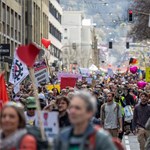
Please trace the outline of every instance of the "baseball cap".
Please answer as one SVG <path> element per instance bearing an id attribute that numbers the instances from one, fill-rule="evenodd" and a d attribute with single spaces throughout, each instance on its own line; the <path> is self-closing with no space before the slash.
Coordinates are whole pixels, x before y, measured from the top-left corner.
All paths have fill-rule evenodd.
<path id="1" fill-rule="evenodd" d="M 36 99 L 33 97 L 28 97 L 26 100 L 26 107 L 29 108 L 36 108 Z"/>

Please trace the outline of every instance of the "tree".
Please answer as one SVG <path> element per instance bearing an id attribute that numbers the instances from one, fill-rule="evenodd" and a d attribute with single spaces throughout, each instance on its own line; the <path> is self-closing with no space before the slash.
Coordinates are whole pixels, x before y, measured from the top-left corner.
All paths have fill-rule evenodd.
<path id="1" fill-rule="evenodd" d="M 150 0 L 136 0 L 133 5 L 134 22 L 134 24 L 129 34 L 130 37 L 133 37 L 133 40 L 136 41 L 142 41 L 149 40 L 150 38 L 150 27 L 148 27 L 149 18 L 150 10 Z"/>

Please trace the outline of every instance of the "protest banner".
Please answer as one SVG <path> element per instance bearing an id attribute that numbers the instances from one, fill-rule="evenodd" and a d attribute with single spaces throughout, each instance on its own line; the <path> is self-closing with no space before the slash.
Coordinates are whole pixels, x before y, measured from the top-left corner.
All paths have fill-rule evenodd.
<path id="1" fill-rule="evenodd" d="M 45 83 L 48 83 L 49 81 L 49 79 L 47 69 L 46 63 L 43 61 L 39 62 L 38 62 L 34 64 L 34 70 L 35 78 L 36 86 L 37 86 L 41 85 L 39 84 L 43 82 Z"/>
<path id="2" fill-rule="evenodd" d="M 62 77 L 61 80 L 61 84 L 60 85 L 61 89 L 65 89 L 67 86 L 72 87 L 74 88 L 76 84 L 77 80 L 77 78 L 69 77 Z"/>
<path id="3" fill-rule="evenodd" d="M 85 77 L 89 77 L 90 76 L 90 72 L 88 68 L 79 68 L 80 74 Z"/>
<path id="4" fill-rule="evenodd" d="M 41 121 L 42 121 L 45 133 L 49 141 L 51 141 L 54 137 L 55 136 L 59 133 L 59 129 L 58 116 L 58 112 L 51 112 L 41 111 Z M 39 120 L 38 122 L 38 117 L 36 117 L 35 122 L 35 126 L 39 127 L 39 122 L 38 124 Z"/>
<path id="5" fill-rule="evenodd" d="M 146 82 L 150 82 L 150 67 L 146 67 Z"/>
<path id="6" fill-rule="evenodd" d="M 87 78 L 86 79 L 86 80 L 88 84 L 92 84 L 92 82 L 93 78 L 89 77 Z"/>

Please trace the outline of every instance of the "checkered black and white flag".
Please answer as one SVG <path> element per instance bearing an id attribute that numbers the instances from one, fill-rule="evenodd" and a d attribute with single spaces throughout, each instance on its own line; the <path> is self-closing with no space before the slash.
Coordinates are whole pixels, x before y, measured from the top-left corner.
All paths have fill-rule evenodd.
<path id="1" fill-rule="evenodd" d="M 11 70 L 9 81 L 11 83 L 14 85 L 14 92 L 17 93 L 19 92 L 20 88 L 20 84 L 29 74 L 28 68 L 27 68 L 26 64 L 23 63 L 19 58 L 16 53 L 15 51 L 14 58 Z"/>

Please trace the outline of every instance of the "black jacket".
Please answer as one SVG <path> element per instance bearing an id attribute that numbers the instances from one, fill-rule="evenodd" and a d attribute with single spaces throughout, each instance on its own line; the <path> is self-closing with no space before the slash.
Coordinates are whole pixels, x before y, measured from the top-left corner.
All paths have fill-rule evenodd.
<path id="1" fill-rule="evenodd" d="M 70 126 L 70 121 L 69 120 L 68 113 L 66 111 L 65 115 L 59 118 L 59 124 L 60 128 L 64 128 L 65 127 Z"/>

